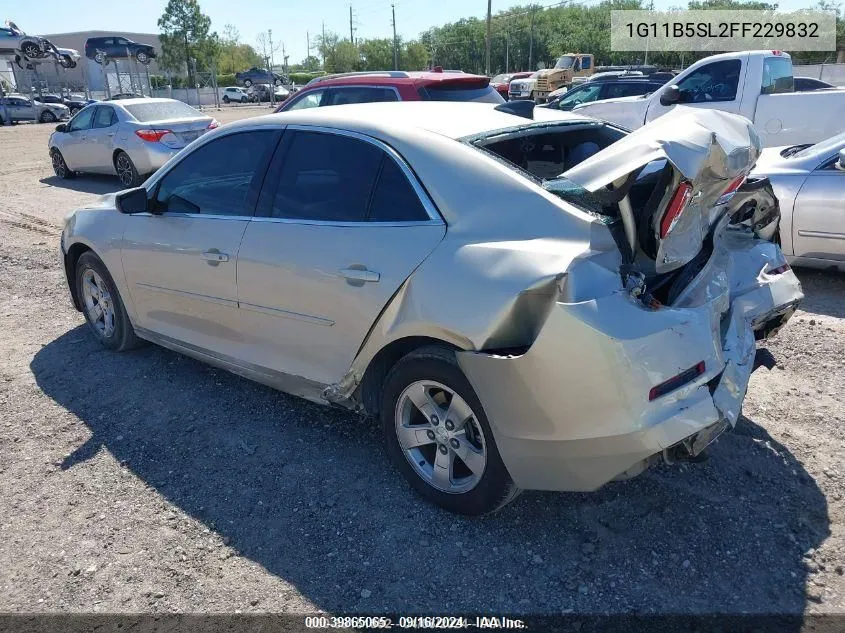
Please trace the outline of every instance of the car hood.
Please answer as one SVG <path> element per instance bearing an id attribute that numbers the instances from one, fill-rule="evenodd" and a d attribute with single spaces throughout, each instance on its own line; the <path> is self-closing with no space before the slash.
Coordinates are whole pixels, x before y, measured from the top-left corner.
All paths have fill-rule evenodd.
<path id="1" fill-rule="evenodd" d="M 632 133 L 564 173 L 564 177 L 591 192 L 596 192 L 637 172 L 652 161 L 666 159 L 679 174 L 681 179 L 693 185 L 689 201 L 664 237 L 657 237 L 658 245 L 656 266 L 657 272 L 667 272 L 686 264 L 699 252 L 712 224 L 719 218 L 712 217 L 711 211 L 730 184 L 749 173 L 761 153 L 761 141 L 751 122 L 744 117 L 719 111 L 695 109 L 681 106 Z M 654 209 L 653 215 L 661 218 L 668 205 L 668 199 Z M 660 225 L 652 218 L 652 226 Z"/>

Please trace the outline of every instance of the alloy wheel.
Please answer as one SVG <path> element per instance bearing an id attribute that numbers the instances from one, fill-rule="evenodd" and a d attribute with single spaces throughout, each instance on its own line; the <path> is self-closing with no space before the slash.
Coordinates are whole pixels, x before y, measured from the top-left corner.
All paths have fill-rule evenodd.
<path id="1" fill-rule="evenodd" d="M 394 415 L 397 438 L 404 455 L 417 474 L 430 485 L 438 490 L 452 494 L 464 493 L 474 488 L 484 475 L 487 458 L 485 437 L 481 426 L 468 403 L 451 388 L 435 381 L 415 381 L 403 390 L 398 399 Z"/>
<path id="2" fill-rule="evenodd" d="M 51 123 L 57 120 L 56 116 L 50 111 L 44 111 L 41 116 L 41 121 L 44 123 Z"/>
<path id="3" fill-rule="evenodd" d="M 51 154 L 51 160 L 54 171 L 56 175 L 60 178 L 64 178 L 66 174 L 67 168 L 62 156 L 56 149 Z"/>
<path id="4" fill-rule="evenodd" d="M 116 170 L 121 183 L 127 186 L 131 186 L 135 180 L 134 171 L 130 158 L 125 154 L 120 154 L 117 159 L 116 164 Z"/>
<path id="5" fill-rule="evenodd" d="M 149 59 L 147 54 L 145 52 L 139 51 L 136 56 L 138 62 L 144 64 L 148 63 Z"/>
<path id="6" fill-rule="evenodd" d="M 110 338 L 115 330 L 115 314 L 113 301 L 106 285 L 101 276 L 94 269 L 86 268 L 82 275 L 82 291 L 86 314 L 94 327 L 103 338 Z"/>

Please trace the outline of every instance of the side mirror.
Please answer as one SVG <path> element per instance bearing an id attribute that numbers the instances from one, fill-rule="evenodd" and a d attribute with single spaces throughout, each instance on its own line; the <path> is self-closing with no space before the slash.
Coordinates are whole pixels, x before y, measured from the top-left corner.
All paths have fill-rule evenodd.
<path id="1" fill-rule="evenodd" d="M 150 211 L 150 206 L 146 189 L 142 187 L 138 187 L 119 193 L 116 197 L 116 208 L 122 213 L 127 214 L 142 213 Z"/>
<path id="2" fill-rule="evenodd" d="M 664 89 L 661 95 L 660 100 L 661 105 L 668 106 L 675 105 L 681 102 L 682 95 L 680 90 L 677 85 L 671 85 Z"/>
<path id="3" fill-rule="evenodd" d="M 845 171 L 845 149 L 841 149 L 839 153 L 839 157 L 835 167 L 840 170 Z"/>
<path id="4" fill-rule="evenodd" d="M 58 132 L 63 133 L 67 131 L 67 126 L 65 123 L 61 123 L 57 125 L 56 124 L 55 131 Z"/>

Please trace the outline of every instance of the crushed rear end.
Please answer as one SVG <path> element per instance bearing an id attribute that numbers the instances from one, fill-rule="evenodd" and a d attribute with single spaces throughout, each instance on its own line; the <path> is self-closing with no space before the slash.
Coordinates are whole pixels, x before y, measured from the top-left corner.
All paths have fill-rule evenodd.
<path id="1" fill-rule="evenodd" d="M 563 178 L 602 209 L 619 250 L 611 261 L 607 253 L 588 252 L 567 269 L 559 284 L 557 298 L 532 345 L 512 353 L 484 351 L 459 353 L 459 362 L 485 405 L 501 455 L 517 485 L 528 489 L 592 490 L 613 479 L 635 475 L 661 455 L 668 460 L 694 456 L 738 420 L 751 373 L 761 363 L 771 366 L 771 358 L 755 344 L 773 334 L 790 318 L 803 296 L 800 284 L 775 241 L 780 209 L 766 179 L 745 180 L 760 152 L 760 141 L 748 120 L 721 112 L 679 109 L 619 141 L 563 174 Z"/>

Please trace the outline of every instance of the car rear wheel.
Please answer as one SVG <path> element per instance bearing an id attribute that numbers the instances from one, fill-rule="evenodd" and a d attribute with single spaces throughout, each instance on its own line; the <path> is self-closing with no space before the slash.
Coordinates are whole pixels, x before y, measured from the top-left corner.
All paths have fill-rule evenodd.
<path id="1" fill-rule="evenodd" d="M 49 110 L 45 110 L 41 115 L 39 119 L 41 123 L 52 123 L 57 121 L 57 117 Z"/>
<path id="2" fill-rule="evenodd" d="M 69 179 L 75 177 L 75 172 L 69 169 L 60 151 L 56 148 L 50 149 L 51 162 L 56 176 L 61 179 Z"/>
<path id="3" fill-rule="evenodd" d="M 115 158 L 115 167 L 118 177 L 123 185 L 127 187 L 135 187 L 139 185 L 141 181 L 140 176 L 131 158 L 124 151 L 119 151 Z"/>
<path id="4" fill-rule="evenodd" d="M 381 420 L 388 453 L 394 464 L 418 493 L 426 499 L 452 512 L 469 515 L 480 515 L 496 511 L 514 499 L 519 492 L 509 475 L 499 454 L 481 403 L 458 365 L 453 351 L 438 347 L 425 347 L 407 355 L 395 365 L 386 378 L 382 396 Z"/>
<path id="5" fill-rule="evenodd" d="M 76 283 L 77 295 L 87 322 L 99 343 L 110 349 L 116 351 L 124 351 L 138 345 L 140 341 L 135 334 L 118 291 L 104 263 L 91 251 L 81 254 L 76 267 Z"/>

